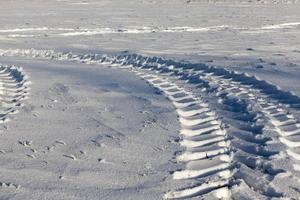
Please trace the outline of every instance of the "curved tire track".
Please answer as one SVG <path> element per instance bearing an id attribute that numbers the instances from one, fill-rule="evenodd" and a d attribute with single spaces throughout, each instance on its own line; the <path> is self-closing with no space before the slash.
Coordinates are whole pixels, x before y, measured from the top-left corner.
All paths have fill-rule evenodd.
<path id="1" fill-rule="evenodd" d="M 17 107 L 21 107 L 22 105 L 21 101 L 25 100 L 28 96 L 29 87 L 27 86 L 31 83 L 28 80 L 28 76 L 24 74 L 23 69 L 19 67 L 13 66 L 0 65 L 0 123 L 4 123 L 9 121 L 9 115 L 12 115 L 18 113 L 18 111 Z"/>
<path id="2" fill-rule="evenodd" d="M 136 54 L 106 55 L 94 54 L 78 55 L 70 53 L 55 53 L 54 51 L 29 49 L 31 50 L 1 50 L 0 54 L 5 55 L 39 57 L 60 60 L 66 60 L 91 64 L 98 64 L 132 70 L 149 82 L 153 86 L 161 90 L 172 102 L 176 108 L 182 128 L 180 132 L 182 139 L 179 143 L 185 147 L 185 151 L 177 157 L 178 162 L 186 163 L 185 169 L 173 173 L 173 178 L 177 181 L 192 180 L 192 186 L 185 187 L 178 191 L 172 191 L 166 194 L 165 198 L 184 198 L 198 196 L 205 197 L 212 194 L 219 199 L 246 199 L 254 196 L 260 199 L 268 199 L 274 197 L 288 197 L 283 191 L 279 191 L 271 181 L 279 174 L 286 171 L 286 169 L 276 169 L 272 164 L 281 152 L 276 151 L 270 148 L 270 144 L 280 142 L 286 146 L 286 152 L 292 159 L 295 171 L 300 170 L 300 135 L 298 119 L 291 112 L 300 109 L 300 98 L 292 93 L 284 91 L 270 83 L 249 75 L 230 71 L 202 64 L 181 63 L 156 57 L 144 57 Z M 276 135 L 272 129 L 276 131 Z"/>
<path id="3" fill-rule="evenodd" d="M 202 102 L 200 98 L 196 98 L 193 94 L 186 91 L 172 82 L 165 78 L 161 78 L 156 75 L 149 75 L 137 71 L 137 74 L 146 80 L 154 87 L 162 91 L 173 103 L 177 110 L 182 128 L 181 133 L 184 139 L 181 141 L 181 145 L 186 149 L 184 153 L 177 157 L 178 161 L 186 163 L 186 169 L 180 171 L 176 171 L 173 175 L 174 180 L 183 180 L 216 176 L 216 180 L 200 184 L 193 187 L 189 187 L 179 191 L 174 191 L 166 193 L 164 198 L 168 199 L 185 198 L 193 197 L 199 195 L 203 195 L 210 192 L 210 191 L 217 190 L 215 194 L 218 198 L 229 199 L 230 193 L 227 187 L 229 184 L 229 179 L 231 175 L 231 171 L 229 169 L 231 165 L 232 159 L 228 153 L 230 148 L 226 138 L 226 131 L 221 129 L 221 122 L 219 122 L 215 113 L 210 110 L 209 105 Z M 214 127 L 213 131 L 210 130 Z"/>
<path id="4" fill-rule="evenodd" d="M 208 95 L 194 88 L 192 92 L 187 92 L 173 83 L 183 80 L 182 87 L 186 87 L 190 79 L 183 74 L 179 75 L 168 83 L 163 82 L 160 86 L 160 82 L 152 84 L 164 91 L 175 106 L 179 115 L 179 120 L 184 128 L 180 131 L 183 136 L 181 144 L 188 150 L 177 157 L 177 161 L 187 162 L 186 169 L 182 171 L 174 172 L 173 179 L 189 178 L 193 178 L 200 182 L 200 184 L 183 190 L 174 192 L 169 194 L 168 198 L 173 198 L 190 197 L 194 195 L 204 195 L 210 192 L 219 199 L 229 199 L 243 196 L 240 191 L 234 192 L 231 197 L 231 188 L 243 183 L 248 187 L 246 188 L 257 196 L 274 197 L 279 197 L 283 195 L 270 184 L 269 179 L 273 179 L 276 174 L 284 170 L 273 169 L 269 163 L 270 157 L 278 152 L 269 151 L 265 144 L 269 139 L 263 135 L 263 128 L 257 122 L 257 113 L 251 111 L 246 102 L 240 100 L 236 98 L 228 97 L 228 93 L 224 96 L 217 93 L 206 97 L 218 101 L 206 103 L 192 94 L 195 93 L 204 97 Z M 158 69 L 152 69 L 146 73 L 160 74 L 161 76 L 165 73 Z M 210 86 L 208 81 L 205 91 L 211 91 L 216 89 Z M 215 111 L 209 110 L 209 104 L 220 104 L 215 106 Z M 207 122 L 210 126 L 202 126 Z M 219 177 L 216 182 L 214 177 Z M 168 72 L 165 77 L 169 77 Z M 173 95 L 178 95 L 175 99 Z M 216 112 L 218 113 L 219 117 L 217 117 Z M 188 128 L 184 127 L 191 126 Z"/>

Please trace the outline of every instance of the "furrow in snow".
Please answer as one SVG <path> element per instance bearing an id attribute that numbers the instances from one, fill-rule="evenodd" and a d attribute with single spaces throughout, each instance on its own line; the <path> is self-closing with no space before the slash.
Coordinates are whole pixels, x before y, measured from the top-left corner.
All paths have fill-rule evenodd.
<path id="1" fill-rule="evenodd" d="M 12 115 L 18 113 L 18 107 L 22 106 L 22 105 L 21 101 L 27 98 L 28 96 L 29 87 L 27 86 L 31 83 L 28 80 L 28 76 L 24 74 L 23 69 L 19 67 L 12 66 L 0 65 L 0 123 L 4 123 L 9 121 L 9 115 Z"/>
<path id="2" fill-rule="evenodd" d="M 210 176 L 214 176 L 219 177 L 217 181 L 191 187 L 178 191 L 172 191 L 165 194 L 165 198 L 167 199 L 186 198 L 201 195 L 212 192 L 216 192 L 217 197 L 229 198 L 229 192 L 225 193 L 223 189 L 221 194 L 215 190 L 227 186 L 225 183 L 229 183 L 229 179 L 231 175 L 230 169 L 231 163 L 231 159 L 228 153 L 228 147 L 223 147 L 226 140 L 225 136 L 219 138 L 219 140 L 212 140 L 209 138 L 202 138 L 202 140 L 194 140 L 193 138 L 189 138 L 189 142 L 186 140 L 180 144 L 185 147 L 186 151 L 182 155 L 178 156 L 178 161 L 185 162 L 187 168 L 181 171 L 177 171 L 172 175 L 175 180 L 195 179 L 204 178 Z M 195 126 L 202 124 L 206 124 L 216 118 L 209 108 L 207 104 L 204 104 L 198 97 L 197 99 L 191 94 L 167 79 L 162 79 L 158 76 L 154 75 L 150 76 L 143 74 L 139 71 L 136 72 L 154 87 L 160 90 L 173 102 L 177 102 L 177 109 L 189 107 L 191 105 L 185 105 L 185 102 L 191 102 L 200 107 L 209 109 L 201 115 L 195 116 L 193 120 L 180 116 L 179 121 L 183 128 L 190 130 Z M 190 150 L 194 148 L 200 147 L 202 146 L 216 148 L 212 151 L 218 152 L 213 155 L 209 151 L 195 150 Z M 194 160 L 194 156 L 198 154 L 205 155 L 195 161 Z M 212 136 L 218 137 L 217 132 L 210 132 Z M 217 129 L 221 131 L 221 127 L 219 125 Z M 192 146 L 188 145 L 193 142 Z M 213 145 L 217 142 L 218 145 Z M 209 160 L 213 158 L 214 161 Z M 183 156 L 186 159 L 182 159 Z M 184 99 L 184 102 L 181 101 Z"/>

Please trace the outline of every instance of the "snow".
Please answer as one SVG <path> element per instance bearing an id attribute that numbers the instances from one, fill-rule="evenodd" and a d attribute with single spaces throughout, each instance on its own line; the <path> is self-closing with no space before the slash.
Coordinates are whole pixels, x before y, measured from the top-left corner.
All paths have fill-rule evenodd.
<path id="1" fill-rule="evenodd" d="M 275 4 L 268 2 L 225 1 L 217 2 L 167 0 L 100 0 L 51 0 L 0 1 L 0 137 L 0 199 L 195 199 L 300 199 L 300 173 L 300 111 L 300 37 L 300 5 L 290 2 Z"/>

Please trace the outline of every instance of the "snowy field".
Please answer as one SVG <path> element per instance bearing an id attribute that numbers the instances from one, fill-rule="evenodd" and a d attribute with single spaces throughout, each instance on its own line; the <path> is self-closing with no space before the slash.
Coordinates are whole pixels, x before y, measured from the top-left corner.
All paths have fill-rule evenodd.
<path id="1" fill-rule="evenodd" d="M 239 200 L 300 199 L 300 4 L 289 2 L 282 3 L 235 1 L 210 2 L 196 0 L 25 0 L 0 0 L 0 200 L 38 200 L 42 199 L 59 200 L 143 200 L 172 199 Z"/>

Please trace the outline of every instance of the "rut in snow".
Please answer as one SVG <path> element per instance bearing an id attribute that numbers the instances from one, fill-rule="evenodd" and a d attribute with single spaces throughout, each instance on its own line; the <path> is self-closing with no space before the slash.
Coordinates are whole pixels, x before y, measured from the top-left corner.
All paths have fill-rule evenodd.
<path id="1" fill-rule="evenodd" d="M 230 167 L 232 159 L 229 153 L 229 143 L 226 137 L 226 131 L 221 129 L 221 123 L 214 112 L 210 109 L 208 104 L 204 103 L 201 99 L 194 96 L 183 88 L 168 80 L 155 75 L 149 75 L 146 73 L 136 72 L 153 86 L 161 90 L 173 103 L 177 110 L 179 116 L 179 120 L 182 127 L 181 133 L 184 138 L 180 144 L 187 149 L 184 153 L 177 157 L 178 161 L 186 163 L 186 169 L 181 171 L 176 171 L 173 175 L 174 180 L 181 180 L 216 176 L 216 180 L 211 182 L 190 188 L 185 189 L 180 191 L 170 192 L 165 195 L 165 198 L 185 198 L 194 196 L 204 194 L 210 191 L 217 190 L 216 195 L 223 198 L 228 198 L 229 194 L 227 186 L 229 185 L 229 178 L 231 175 Z"/>
<path id="2" fill-rule="evenodd" d="M 271 157 L 278 153 L 268 150 L 266 142 L 270 139 L 263 134 L 263 123 L 259 117 L 259 113 L 250 107 L 246 102 L 230 96 L 226 93 L 214 92 L 216 88 L 209 86 L 208 82 L 202 85 L 193 85 L 191 77 L 187 76 L 183 73 L 172 74 L 156 69 L 151 68 L 151 70 L 146 70 L 147 75 L 142 76 L 154 86 L 162 90 L 174 104 L 177 110 L 182 128 L 181 132 L 182 138 L 181 144 L 187 150 L 177 157 L 178 162 L 186 162 L 186 169 L 173 173 L 174 180 L 179 180 L 192 179 L 192 181 L 197 183 L 182 190 L 167 193 L 165 198 L 183 198 L 206 195 L 224 199 L 236 198 L 240 198 L 245 195 L 238 190 L 231 190 L 238 185 L 244 185 L 245 190 L 249 190 L 257 196 L 276 197 L 283 196 L 268 182 L 277 174 L 284 171 L 280 169 L 274 169 L 271 164 Z M 157 78 L 157 76 L 163 76 L 163 78 Z"/>
<path id="3" fill-rule="evenodd" d="M 160 89 L 170 100 L 174 105 L 178 114 L 178 120 L 182 127 L 180 134 L 182 139 L 180 143 L 186 150 L 177 156 L 177 162 L 185 162 L 185 168 L 172 174 L 174 181 L 181 181 L 183 186 L 181 190 L 171 191 L 165 194 L 165 198 L 184 198 L 196 196 L 229 199 L 247 199 L 253 195 L 259 199 L 267 199 L 271 197 L 288 197 L 283 191 L 278 191 L 272 180 L 279 174 L 287 170 L 283 168 L 277 168 L 273 166 L 273 161 L 280 159 L 281 152 L 271 147 L 278 143 L 285 145 L 285 152 L 291 159 L 291 164 L 294 168 L 293 174 L 300 170 L 300 136 L 300 132 L 298 120 L 291 112 L 300 108 L 300 98 L 292 93 L 284 91 L 270 83 L 248 75 L 201 64 L 182 63 L 155 57 L 145 57 L 138 55 L 108 55 L 92 54 L 78 55 L 71 53 L 57 53 L 53 51 L 28 49 L 30 50 L 0 50 L 0 55 L 7 56 L 24 56 L 37 57 L 105 65 L 132 70 L 156 88 Z"/>
<path id="4" fill-rule="evenodd" d="M 17 113 L 18 111 L 18 107 L 21 107 L 22 105 L 21 101 L 27 98 L 29 89 L 28 84 L 31 84 L 28 80 L 28 76 L 24 74 L 23 69 L 19 67 L 13 66 L 0 65 L 0 123 L 4 123 L 9 121 L 9 115 L 12 115 Z"/>

